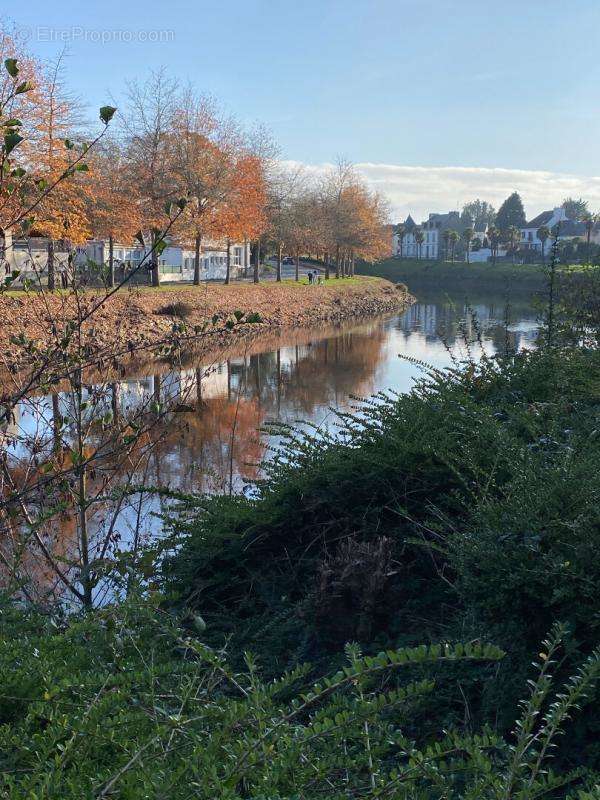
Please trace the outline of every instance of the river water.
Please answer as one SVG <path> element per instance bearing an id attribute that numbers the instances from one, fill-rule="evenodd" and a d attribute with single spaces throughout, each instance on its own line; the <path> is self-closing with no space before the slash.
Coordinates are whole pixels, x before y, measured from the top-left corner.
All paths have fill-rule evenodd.
<path id="1" fill-rule="evenodd" d="M 335 423 L 335 412 L 356 404 L 356 397 L 367 397 L 383 389 L 407 393 L 422 370 L 421 363 L 440 368 L 467 354 L 494 353 L 508 346 L 518 349 L 534 347 L 538 328 L 537 314 L 528 298 L 507 306 L 504 298 L 490 296 L 469 306 L 461 295 L 421 295 L 416 303 L 402 314 L 347 323 L 337 328 L 286 333 L 279 341 L 267 340 L 223 361 L 178 369 L 148 370 L 103 386 L 107 398 L 98 401 L 99 387 L 87 387 L 90 399 L 96 398 L 95 415 L 102 403 L 121 418 L 142 407 L 179 408 L 160 419 L 147 438 L 147 450 L 120 467 L 122 484 L 159 486 L 189 492 L 241 492 L 260 474 L 260 465 L 277 439 L 260 431 L 272 421 L 300 425 L 330 426 Z M 159 517 L 172 501 L 166 498 L 132 492 L 125 500 L 99 500 L 89 506 L 90 527 L 98 555 L 133 547 L 161 535 L 162 525 Z M 73 399 L 66 393 L 28 398 L 19 409 L 8 446 L 13 463 L 30 463 L 35 449 L 36 465 L 57 434 L 54 418 L 68 419 Z M 66 513 L 46 535 L 50 546 L 58 548 L 65 558 L 78 541 L 76 517 Z M 114 488 L 102 474 L 102 466 L 94 474 L 96 497 L 106 498 Z M 56 583 L 46 569 L 37 576 L 41 584 Z M 64 423 L 60 435 L 64 442 L 72 434 Z"/>

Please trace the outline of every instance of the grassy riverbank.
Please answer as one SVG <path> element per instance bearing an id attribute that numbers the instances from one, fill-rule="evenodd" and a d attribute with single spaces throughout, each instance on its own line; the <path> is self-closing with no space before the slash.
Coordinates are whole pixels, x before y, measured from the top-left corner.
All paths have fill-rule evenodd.
<path id="1" fill-rule="evenodd" d="M 532 293 L 542 290 L 545 284 L 545 271 L 542 265 L 513 265 L 505 263 L 493 264 L 469 264 L 462 262 L 454 263 L 436 260 L 398 259 L 393 258 L 373 264 L 361 264 L 357 266 L 357 272 L 363 275 L 380 277 L 390 281 L 405 283 L 410 289 L 427 285 L 432 288 L 467 291 L 491 289 L 495 291 L 502 291 Z"/>
<path id="2" fill-rule="evenodd" d="M 412 301 L 408 294 L 385 280 L 361 276 L 342 280 L 332 279 L 319 285 L 287 281 L 276 283 L 188 286 L 165 286 L 155 289 L 144 287 L 119 291 L 109 298 L 83 326 L 84 344 L 92 354 L 143 351 L 149 356 L 153 346 L 163 341 L 172 334 L 174 323 L 185 328 L 181 333 L 188 345 L 209 350 L 239 338 L 258 335 L 262 332 L 283 327 L 307 327 L 402 309 Z M 72 293 L 0 295 L 0 345 L 7 363 L 19 363 L 24 350 L 14 343 L 14 337 L 24 334 L 29 340 L 52 341 L 61 334 L 62 327 L 98 302 L 104 296 L 98 291 L 88 291 L 75 298 Z M 236 313 L 259 316 L 260 322 L 251 326 L 241 324 L 228 331 L 226 324 Z"/>

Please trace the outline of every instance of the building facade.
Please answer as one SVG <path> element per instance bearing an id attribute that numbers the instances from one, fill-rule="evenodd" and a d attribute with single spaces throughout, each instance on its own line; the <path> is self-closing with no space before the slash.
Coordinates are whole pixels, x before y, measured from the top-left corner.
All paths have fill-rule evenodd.
<path id="1" fill-rule="evenodd" d="M 548 250 L 551 246 L 551 241 L 557 234 L 560 241 L 586 237 L 586 228 L 584 223 L 568 219 L 565 212 L 564 208 L 560 207 L 542 213 L 527 223 L 521 230 L 521 248 L 528 250 L 535 250 L 541 252 L 543 244 L 538 235 L 539 229 L 544 225 L 550 232 L 550 237 L 544 244 L 544 250 Z"/>
<path id="2" fill-rule="evenodd" d="M 420 257 L 424 259 L 440 259 L 446 256 L 446 247 L 443 237 L 444 230 L 455 230 L 461 235 L 466 226 L 460 219 L 460 213 L 455 210 L 446 214 L 430 213 L 428 219 L 419 226 L 415 223 L 410 214 L 402 224 L 406 233 L 402 239 L 396 232 L 393 238 L 393 255 L 413 258 Z M 423 243 L 419 246 L 414 235 L 419 229 L 423 234 Z"/>
<path id="3" fill-rule="evenodd" d="M 19 279 L 43 280 L 47 274 L 49 240 L 32 236 L 31 240 L 3 241 L 0 256 L 4 269 L 4 273 L 9 274 L 13 269 L 21 272 Z M 192 282 L 194 275 L 195 251 L 170 243 L 159 256 L 159 272 L 161 280 L 169 282 Z M 220 280 L 226 278 L 227 258 L 227 248 L 223 243 L 207 240 L 201 247 L 200 264 L 200 280 Z M 149 263 L 149 249 L 140 245 L 126 245 L 118 241 L 113 243 L 113 259 L 115 268 L 125 274 Z M 109 265 L 109 240 L 95 239 L 72 249 L 74 265 L 82 270 L 93 265 Z M 247 271 L 250 264 L 250 243 L 231 243 L 231 264 L 232 278 Z M 54 246 L 54 257 L 55 269 L 58 276 L 67 271 L 71 249 L 55 241 Z"/>

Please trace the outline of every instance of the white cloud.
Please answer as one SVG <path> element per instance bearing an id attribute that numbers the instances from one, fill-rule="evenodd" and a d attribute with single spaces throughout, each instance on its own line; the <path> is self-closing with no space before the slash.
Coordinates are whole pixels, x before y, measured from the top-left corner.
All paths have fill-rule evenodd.
<path id="1" fill-rule="evenodd" d="M 581 197 L 588 200 L 591 210 L 600 209 L 600 177 L 589 177 L 545 171 L 476 167 L 423 167 L 370 163 L 357 163 L 355 168 L 362 174 L 369 185 L 387 198 L 391 208 L 393 222 L 404 218 L 410 212 L 417 222 L 424 220 L 430 212 L 445 212 L 462 208 L 465 203 L 478 197 L 491 203 L 497 208 L 507 196 L 515 190 L 520 193 L 524 203 L 527 216 L 531 218 L 542 211 L 559 205 L 566 196 Z M 329 165 L 305 165 L 309 172 L 318 174 L 326 170 Z"/>

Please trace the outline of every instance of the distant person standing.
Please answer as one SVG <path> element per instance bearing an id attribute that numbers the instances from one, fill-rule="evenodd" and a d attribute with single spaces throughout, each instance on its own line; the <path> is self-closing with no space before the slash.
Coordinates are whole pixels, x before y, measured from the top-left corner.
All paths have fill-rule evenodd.
<path id="1" fill-rule="evenodd" d="M 311 284 L 313 283 L 313 273 L 314 272 L 310 271 L 308 273 L 308 283 Z"/>

